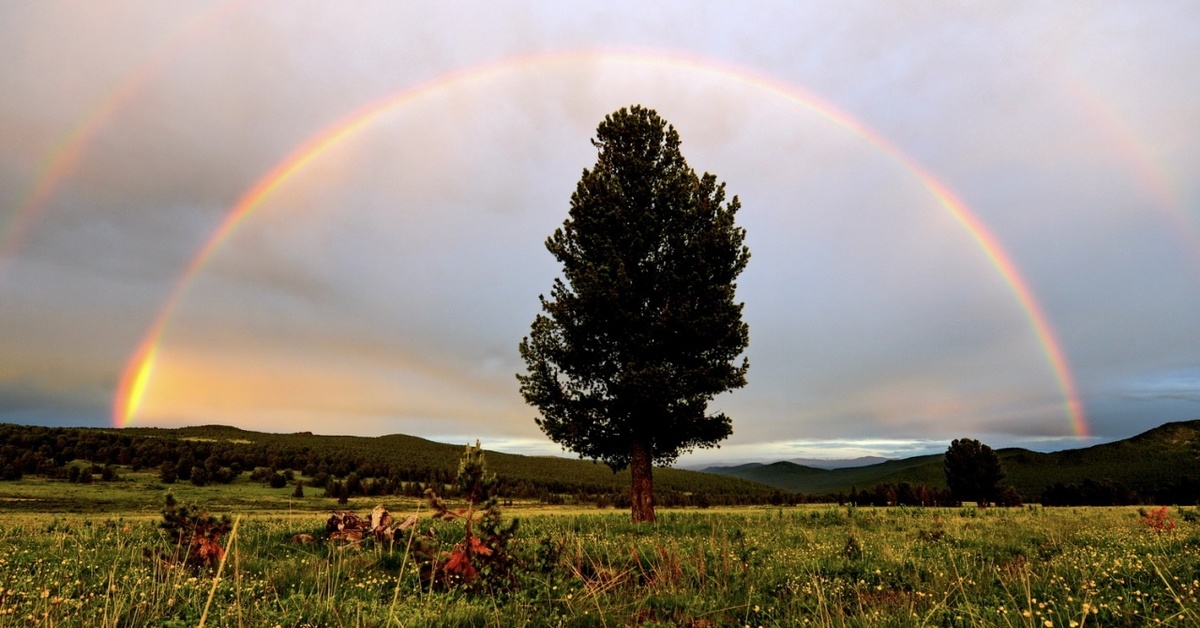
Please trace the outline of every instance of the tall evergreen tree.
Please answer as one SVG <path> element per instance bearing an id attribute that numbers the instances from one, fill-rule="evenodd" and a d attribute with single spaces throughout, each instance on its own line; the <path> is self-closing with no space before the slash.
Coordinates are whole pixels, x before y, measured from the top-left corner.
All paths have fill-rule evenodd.
<path id="1" fill-rule="evenodd" d="M 945 454 L 943 465 L 946 480 L 952 494 L 957 500 L 974 501 L 981 506 L 986 506 L 991 502 L 996 501 L 1000 493 L 999 483 L 1005 476 L 998 456 L 990 447 L 977 440 L 964 438 L 952 441 Z"/>
<path id="2" fill-rule="evenodd" d="M 732 433 L 731 421 L 724 413 L 708 414 L 707 405 L 718 393 L 744 386 L 748 360 L 737 361 L 748 345 L 748 326 L 741 320 L 742 304 L 735 302 L 735 280 L 750 259 L 743 229 L 735 225 L 738 198 L 725 202 L 725 189 L 711 173 L 698 176 L 681 155 L 679 133 L 653 110 L 637 106 L 607 115 L 593 141 L 599 155 L 592 170 L 585 169 L 571 200 L 568 220 L 545 243 L 562 267 L 563 277 L 555 279 L 549 298 L 540 297 L 542 308 L 519 347 L 529 372 L 518 377 L 523 398 L 542 412 L 536 422 L 551 440 L 585 457 L 605 462 L 615 471 L 630 467 L 633 521 L 654 521 L 652 465 L 668 463 L 695 447 L 712 447 Z"/>

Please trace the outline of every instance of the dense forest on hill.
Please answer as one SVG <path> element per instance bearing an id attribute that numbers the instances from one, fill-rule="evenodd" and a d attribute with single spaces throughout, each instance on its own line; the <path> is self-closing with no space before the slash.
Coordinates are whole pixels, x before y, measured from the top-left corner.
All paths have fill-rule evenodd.
<path id="1" fill-rule="evenodd" d="M 228 483 L 246 474 L 250 480 L 264 482 L 281 489 L 291 486 L 298 474 L 307 477 L 310 486 L 333 498 L 369 495 L 420 495 L 426 486 L 444 487 L 452 482 L 464 448 L 403 435 L 367 437 L 259 433 L 221 425 L 172 429 L 150 428 L 57 428 L 0 424 L 0 479 L 13 480 L 29 475 L 84 482 L 117 478 L 121 468 L 158 470 L 164 483 L 183 481 L 195 484 Z M 576 459 L 522 456 L 488 451 L 487 464 L 500 480 L 500 494 L 508 498 L 540 500 L 545 503 L 578 502 L 623 506 L 628 504 L 629 472 L 613 474 L 606 465 Z M 780 491 L 740 478 L 666 468 L 655 469 L 657 499 L 664 505 L 706 505 L 764 503 Z"/>
<path id="2" fill-rule="evenodd" d="M 1005 483 L 1013 487 L 1024 501 L 1055 505 L 1116 505 L 1149 503 L 1194 504 L 1200 501 L 1200 420 L 1168 423 L 1128 439 L 1086 448 L 1045 453 L 1015 448 L 997 450 L 1006 475 Z M 789 462 L 731 467 L 711 467 L 705 471 L 761 482 L 784 490 L 823 495 L 840 500 L 852 500 L 851 496 L 883 494 L 883 500 L 899 491 L 915 491 L 921 488 L 934 492 L 946 489 L 941 453 L 886 462 L 862 467 L 826 470 L 808 467 Z"/>
<path id="3" fill-rule="evenodd" d="M 402 435 L 367 437 L 259 433 L 221 425 L 180 428 L 56 428 L 0 424 L 0 481 L 35 476 L 81 482 L 116 480 L 123 469 L 157 471 L 164 482 L 229 483 L 241 478 L 290 491 L 299 477 L 314 494 L 335 498 L 374 495 L 420 495 L 426 486 L 445 487 L 454 476 L 463 447 Z M 1009 484 L 1022 501 L 1049 505 L 1192 504 L 1200 502 L 1200 421 L 1167 424 L 1129 439 L 1082 449 L 1043 453 L 1020 449 L 997 450 Z M 813 501 L 851 502 L 865 504 L 955 505 L 948 495 L 940 453 L 866 466 L 826 470 L 785 462 L 709 468 L 706 473 L 666 468 L 656 468 L 656 499 L 660 505 L 786 504 Z M 509 499 L 628 506 L 629 472 L 614 474 L 605 465 L 577 459 L 487 452 L 487 463 L 500 479 L 500 494 Z"/>

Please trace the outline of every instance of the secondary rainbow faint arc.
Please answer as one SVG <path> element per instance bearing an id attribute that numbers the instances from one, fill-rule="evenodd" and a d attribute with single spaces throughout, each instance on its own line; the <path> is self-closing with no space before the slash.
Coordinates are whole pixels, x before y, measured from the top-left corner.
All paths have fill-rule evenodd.
<path id="1" fill-rule="evenodd" d="M 770 76 L 714 60 L 655 52 L 621 52 L 582 50 L 511 57 L 449 73 L 399 91 L 363 107 L 312 136 L 282 160 L 241 197 L 186 268 L 124 370 L 113 403 L 113 424 L 123 427 L 133 420 L 145 395 L 153 371 L 159 341 L 190 282 L 220 245 L 269 195 L 330 148 L 364 129 L 384 114 L 425 95 L 453 85 L 529 69 L 588 61 L 620 62 L 688 70 L 718 76 L 772 94 L 814 112 L 861 137 L 908 169 L 971 236 L 1010 288 L 1026 316 L 1044 352 L 1064 400 L 1064 408 L 1076 436 L 1087 436 L 1089 431 L 1079 396 L 1064 352 L 1039 302 L 1006 251 L 965 203 L 953 191 L 902 150 L 853 117 L 800 88 Z"/>
<path id="2" fill-rule="evenodd" d="M 0 222 L 0 257 L 16 254 L 23 245 L 25 237 L 33 227 L 45 206 L 59 186 L 77 167 L 86 148 L 99 131 L 110 125 L 118 113 L 135 100 L 151 80 L 162 75 L 164 68 L 194 41 L 227 16 L 238 0 L 226 0 L 220 4 L 212 6 L 185 22 L 139 65 L 95 103 L 81 119 L 62 137 L 42 160 L 37 179 L 5 224 Z"/>

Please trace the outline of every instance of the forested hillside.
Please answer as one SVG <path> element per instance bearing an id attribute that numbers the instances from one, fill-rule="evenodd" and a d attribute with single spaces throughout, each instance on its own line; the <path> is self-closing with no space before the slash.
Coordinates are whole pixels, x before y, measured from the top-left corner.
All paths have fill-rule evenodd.
<path id="1" fill-rule="evenodd" d="M 1125 440 L 1080 449 L 1043 453 L 1014 448 L 997 451 L 1007 476 L 1005 482 L 1014 487 L 1025 501 L 1045 503 L 1049 505 L 1109 505 L 1143 503 L 1193 504 L 1200 500 L 1200 420 L 1167 424 Z M 732 467 L 712 467 L 704 471 L 749 479 L 790 491 L 847 497 L 850 493 L 868 491 L 879 485 L 946 488 L 941 454 L 890 461 L 870 466 L 828 470 L 802 466 L 790 462 Z"/>
<path id="2" fill-rule="evenodd" d="M 0 424 L 0 479 L 14 480 L 26 475 L 90 481 L 92 474 L 110 478 L 119 475 L 119 468 L 159 470 L 164 482 L 228 483 L 245 474 L 283 489 L 299 474 L 330 497 L 397 494 L 420 495 L 425 486 L 448 484 L 454 476 L 463 447 L 402 435 L 367 437 L 259 433 L 221 425 L 172 429 L 150 428 L 105 429 L 54 428 Z M 614 475 L 607 466 L 577 459 L 521 456 L 488 451 L 487 465 L 500 479 L 502 496 L 553 503 L 567 500 L 622 504 L 628 499 L 629 472 Z M 655 469 L 658 498 L 665 504 L 715 504 L 764 502 L 774 491 L 769 487 L 739 478 L 665 468 Z M 94 465 L 83 480 L 77 460 Z"/>

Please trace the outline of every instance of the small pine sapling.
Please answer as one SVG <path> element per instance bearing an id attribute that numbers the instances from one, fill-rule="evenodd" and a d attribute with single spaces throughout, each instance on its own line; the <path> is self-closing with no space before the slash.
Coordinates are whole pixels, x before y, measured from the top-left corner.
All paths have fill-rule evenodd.
<path id="1" fill-rule="evenodd" d="M 451 510 L 432 488 L 426 489 L 425 496 L 437 519 L 444 521 L 463 520 L 465 531 L 464 538 L 447 553 L 427 556 L 422 569 L 423 579 L 427 585 L 442 588 L 460 587 L 471 593 L 495 593 L 510 590 L 515 586 L 514 560 L 508 549 L 509 541 L 515 536 L 519 521 L 514 519 L 506 526 L 502 523 L 499 502 L 494 492 L 498 482 L 495 474 L 487 473 L 482 449 L 478 441 L 474 446 L 467 445 L 460 463 L 455 483 L 456 490 L 467 502 L 467 508 Z"/>
<path id="2" fill-rule="evenodd" d="M 163 519 L 159 526 L 171 546 L 170 551 L 159 554 L 159 560 L 169 564 L 185 564 L 197 569 L 218 563 L 224 555 L 224 550 L 220 544 L 221 538 L 232 530 L 232 522 L 227 514 L 218 519 L 204 512 L 195 511 L 187 506 L 179 506 L 172 493 L 168 492 L 165 499 L 165 506 L 162 513 Z"/>

